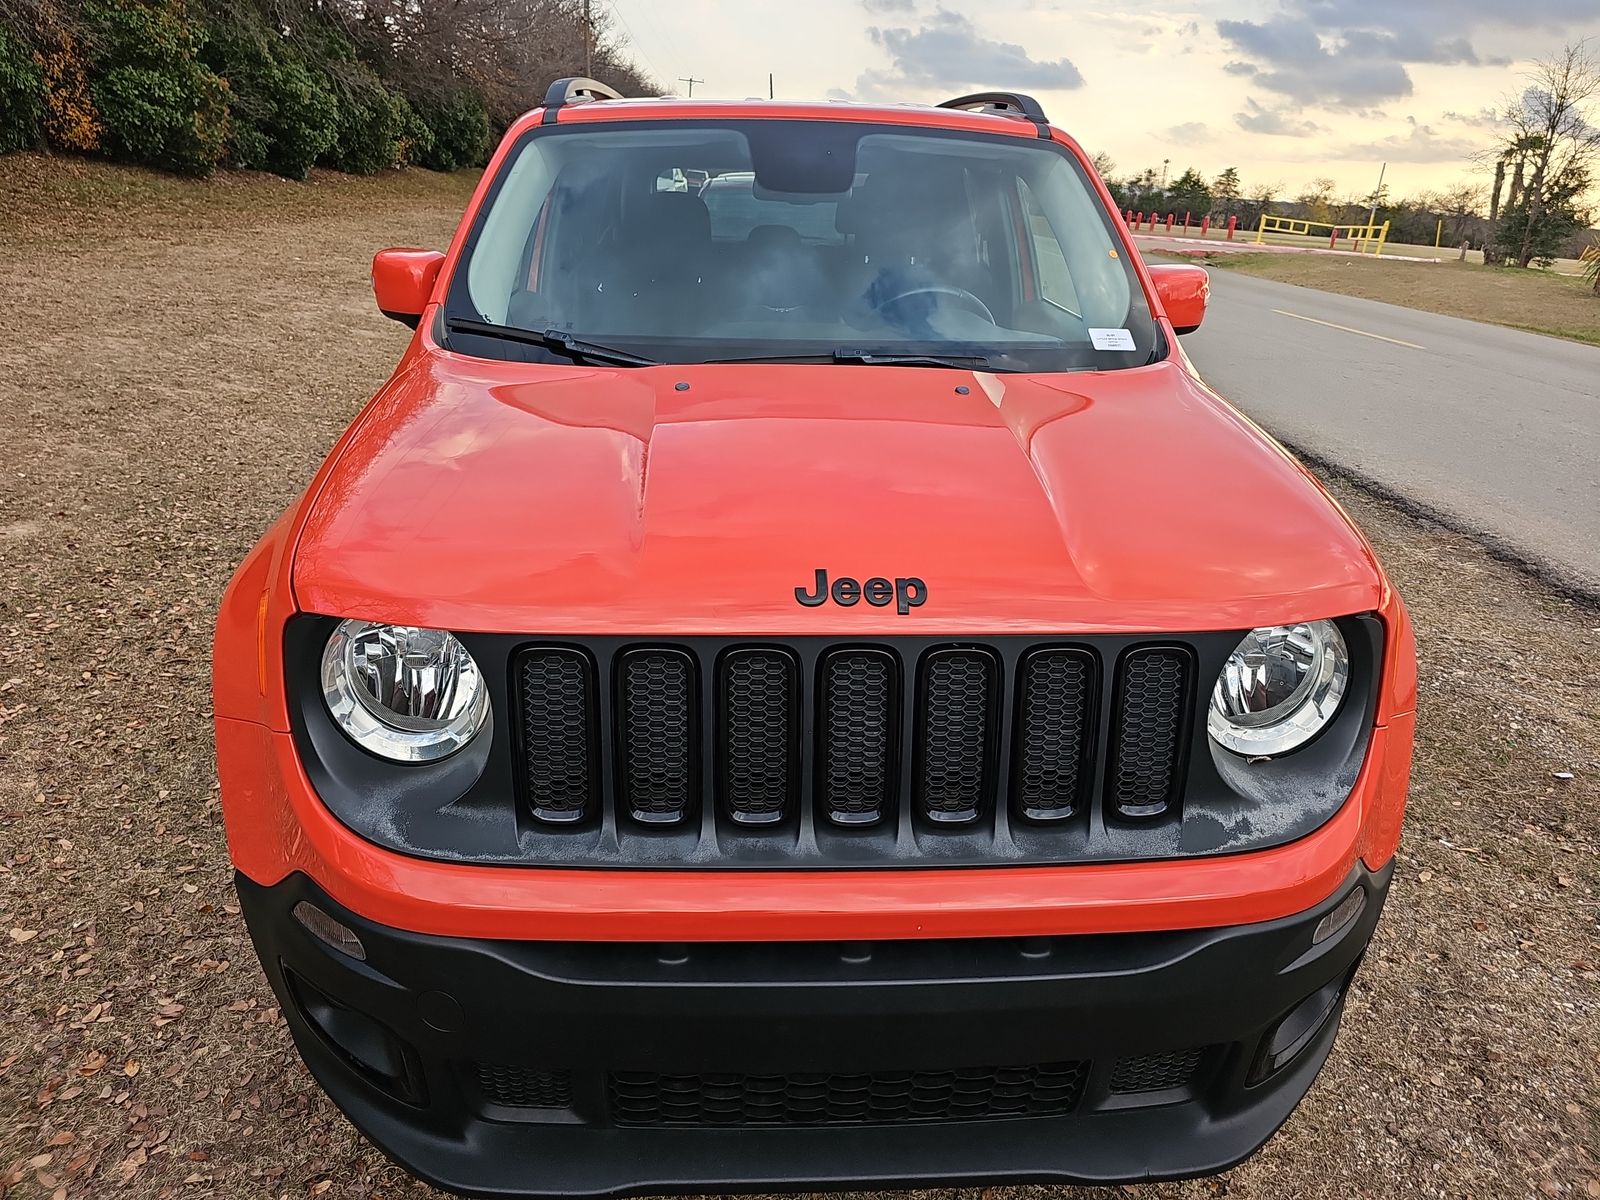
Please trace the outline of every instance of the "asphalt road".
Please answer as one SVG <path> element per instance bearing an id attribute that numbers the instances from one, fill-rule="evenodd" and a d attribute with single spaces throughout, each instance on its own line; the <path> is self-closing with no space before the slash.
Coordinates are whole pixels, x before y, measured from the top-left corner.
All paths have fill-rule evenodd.
<path id="1" fill-rule="evenodd" d="M 1185 348 L 1210 384 L 1286 444 L 1307 456 L 1344 470 L 1541 569 L 1557 581 L 1587 592 L 1600 593 L 1600 348 L 1214 270 L 1212 302 L 1204 328 L 1183 340 Z"/>

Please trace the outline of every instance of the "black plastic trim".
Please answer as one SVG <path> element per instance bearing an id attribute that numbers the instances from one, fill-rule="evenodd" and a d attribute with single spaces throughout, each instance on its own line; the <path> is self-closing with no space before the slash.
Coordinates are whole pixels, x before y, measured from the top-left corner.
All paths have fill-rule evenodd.
<path id="1" fill-rule="evenodd" d="M 1393 866 L 1371 873 L 1360 867 L 1324 902 L 1283 920 L 1234 927 L 1080 936 L 907 941 L 653 944 L 488 941 L 421 935 L 382 926 L 345 910 L 302 875 L 267 888 L 236 876 L 243 916 L 297 1045 L 315 1078 L 363 1133 L 404 1166 L 436 1186 L 466 1194 L 511 1197 L 811 1190 L 1031 1182 L 1111 1183 L 1188 1177 L 1223 1171 L 1259 1148 L 1307 1092 L 1333 1045 L 1345 991 L 1376 926 Z M 622 1127 L 611 1116 L 606 1080 L 616 1070 L 696 1075 L 940 1070 L 1088 1061 L 1084 1093 L 1071 1114 L 826 1127 L 774 1125 Z M 285 987 L 284 966 L 332 999 L 377 1021 L 413 1050 L 426 1103 L 407 1104 L 318 1037 Z M 493 1103 L 476 1081 L 480 1062 L 571 1079 L 566 1107 Z M 1202 1049 L 1201 1062 L 1183 1086 L 1156 1092 L 1114 1092 L 1112 1084 L 1119 1059 Z M 1329 988 L 1337 992 L 1334 1007 L 1306 1038 L 1285 1038 L 1280 1069 L 1252 1085 L 1250 1072 L 1285 1016 Z M 357 963 L 317 940 L 288 915 L 301 900 L 318 905 L 361 937 L 368 961 Z M 1317 946 L 1312 931 L 1353 887 L 1366 888 L 1370 901 L 1357 921 Z"/>
<path id="2" fill-rule="evenodd" d="M 574 645 L 573 638 L 459 633 L 490 686 L 493 715 L 483 734 L 447 760 L 422 766 L 388 763 L 362 751 L 336 730 L 322 700 L 318 674 L 321 651 L 335 619 L 299 615 L 284 634 L 291 730 L 313 788 L 334 815 L 357 834 L 394 851 L 423 858 L 494 865 L 711 869 L 839 869 L 1031 865 L 1162 860 L 1250 851 L 1286 844 L 1314 831 L 1337 812 L 1351 792 L 1370 743 L 1383 653 L 1382 623 L 1371 615 L 1338 620 L 1351 654 L 1352 684 L 1339 713 L 1323 733 L 1292 753 L 1267 761 L 1247 761 L 1212 744 L 1205 730 L 1205 696 L 1243 631 L 1208 632 L 1159 639 L 1121 634 L 1044 637 L 1008 635 L 967 640 L 909 635 L 867 642 L 818 636 L 780 639 L 798 663 L 801 754 L 795 811 L 779 822 L 752 826 L 730 820 L 721 801 L 717 750 L 720 658 L 731 650 L 773 646 L 772 638 L 689 637 L 669 643 L 696 661 L 696 816 L 669 827 L 641 826 L 619 805 L 615 664 L 622 651 L 665 644 L 647 637 L 589 636 L 576 645 L 592 658 L 597 674 L 600 811 L 582 822 L 556 827 L 534 818 L 520 789 L 518 723 L 511 664 L 524 647 Z M 978 646 L 996 656 L 1005 703 L 997 718 L 993 801 L 974 821 L 954 826 L 919 819 L 916 813 L 916 674 L 925 653 L 950 646 Z M 1116 669 L 1124 652 L 1154 644 L 1183 644 L 1195 656 L 1197 682 L 1186 734 L 1190 745 L 1181 797 L 1161 815 L 1130 821 L 1106 804 Z M 887 654 L 898 690 L 892 803 L 882 819 L 866 827 L 834 824 L 821 809 L 819 669 L 823 655 L 838 648 Z M 1028 820 L 1013 805 L 1018 715 L 1015 686 L 1024 656 L 1037 649 L 1071 649 L 1093 659 L 1096 714 L 1084 803 L 1070 816 L 1047 822 Z"/>
<path id="3" fill-rule="evenodd" d="M 991 91 L 967 95 L 941 102 L 937 107 L 965 111 L 996 109 L 1027 119 L 1039 127 L 1039 137 L 1051 138 L 1048 119 L 1040 103 L 1029 94 L 1000 91 Z"/>

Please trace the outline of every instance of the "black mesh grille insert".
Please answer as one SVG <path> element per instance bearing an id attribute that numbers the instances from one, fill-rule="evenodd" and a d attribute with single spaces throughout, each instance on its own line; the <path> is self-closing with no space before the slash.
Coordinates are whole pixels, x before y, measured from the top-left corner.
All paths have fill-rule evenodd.
<path id="1" fill-rule="evenodd" d="M 1036 1066 L 925 1071 L 893 1071 L 868 1074 L 718 1075 L 665 1075 L 629 1072 L 612 1073 L 609 1082 L 612 1116 L 618 1125 L 862 1125 L 930 1121 L 957 1121 L 1026 1116 L 1054 1116 L 1069 1113 L 1081 1097 L 1086 1075 L 1085 1063 L 1071 1062 Z"/>
<path id="2" fill-rule="evenodd" d="M 1174 799 L 1181 772 L 1191 670 L 1191 656 L 1180 648 L 1156 647 L 1131 651 L 1124 657 L 1118 686 L 1117 723 L 1113 736 L 1110 788 L 1113 804 L 1123 816 L 1138 817 L 1160 815 Z"/>
<path id="3" fill-rule="evenodd" d="M 595 710 L 591 667 L 583 652 L 566 648 L 533 648 L 521 654 L 518 674 L 525 787 L 530 809 L 537 818 L 553 822 L 576 822 L 597 811 L 595 792 L 597 779 L 594 763 Z"/>
<path id="4" fill-rule="evenodd" d="M 490 1103 L 512 1108 L 565 1108 L 571 1105 L 571 1075 L 567 1070 L 542 1070 L 521 1066 L 478 1062 L 475 1068 L 477 1080 L 484 1099 Z"/>
<path id="5" fill-rule="evenodd" d="M 877 650 L 831 652 L 824 660 L 822 670 L 822 748 L 825 760 L 822 772 L 823 809 L 831 820 L 845 824 L 869 823 L 880 819 L 889 808 L 893 771 L 896 664 L 890 656 Z"/>
<path id="6" fill-rule="evenodd" d="M 1094 679 L 1091 657 L 1074 650 L 1043 650 L 1029 655 L 1022 666 L 1023 682 L 1017 728 L 1018 748 L 1015 793 L 1017 811 L 1035 820 L 1065 819 L 1078 812 L 1090 774 L 1088 770 Z"/>
<path id="7" fill-rule="evenodd" d="M 985 803 L 991 771 L 991 734 L 996 667 L 991 656 L 979 650 L 934 650 L 924 659 L 921 725 L 919 811 L 938 822 L 961 822 L 976 819 Z"/>
<path id="8" fill-rule="evenodd" d="M 620 717 L 621 783 L 629 813 L 635 819 L 652 825 L 680 822 L 688 811 L 693 785 L 694 662 L 685 652 L 669 649 L 643 649 L 629 651 L 622 656 Z"/>
<path id="9" fill-rule="evenodd" d="M 784 651 L 760 649 L 731 652 L 722 663 L 722 738 L 723 794 L 727 810 L 734 820 L 746 824 L 764 824 L 779 821 L 793 809 L 793 792 L 797 783 L 797 669 L 793 657 Z"/>
<path id="10" fill-rule="evenodd" d="M 1118 1093 L 1134 1093 L 1163 1091 L 1187 1085 L 1192 1078 L 1205 1052 L 1204 1046 L 1185 1050 L 1152 1055 L 1125 1057 L 1116 1062 L 1110 1083 L 1111 1091 Z"/>

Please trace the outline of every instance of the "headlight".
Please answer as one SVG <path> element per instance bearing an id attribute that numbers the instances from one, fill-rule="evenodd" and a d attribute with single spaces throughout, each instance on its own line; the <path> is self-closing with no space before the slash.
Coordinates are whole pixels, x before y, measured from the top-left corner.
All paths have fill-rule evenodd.
<path id="1" fill-rule="evenodd" d="M 1230 655 L 1214 687 L 1208 714 L 1209 736 L 1226 749 L 1248 757 L 1270 757 L 1291 751 L 1308 742 L 1332 720 L 1348 687 L 1350 664 L 1348 649 L 1339 629 L 1328 620 L 1257 629 L 1250 632 Z"/>
<path id="2" fill-rule="evenodd" d="M 483 677 L 469 651 L 450 633 L 437 630 L 345 619 L 331 633 L 322 656 L 321 679 L 325 702 L 338 727 L 356 744 L 377 756 L 398 762 L 419 763 L 439 760 L 462 748 L 478 734 L 489 714 L 489 698 Z"/>

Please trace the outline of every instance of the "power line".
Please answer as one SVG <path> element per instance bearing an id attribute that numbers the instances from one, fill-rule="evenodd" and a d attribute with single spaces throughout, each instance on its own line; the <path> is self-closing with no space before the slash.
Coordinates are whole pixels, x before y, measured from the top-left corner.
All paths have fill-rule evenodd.
<path id="1" fill-rule="evenodd" d="M 664 78 L 663 74 L 644 49 L 638 37 L 614 2 L 610 2 L 608 6 L 612 14 L 622 25 L 628 37 L 630 50 L 643 58 L 646 65 L 658 79 Z"/>

